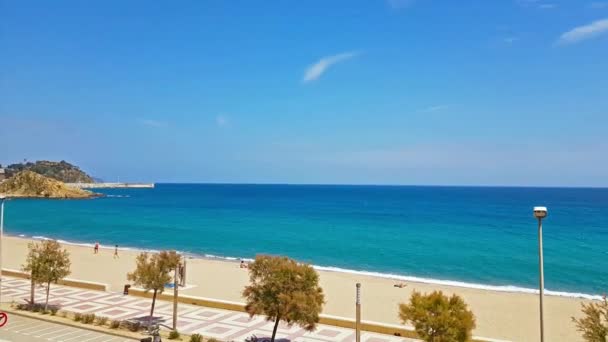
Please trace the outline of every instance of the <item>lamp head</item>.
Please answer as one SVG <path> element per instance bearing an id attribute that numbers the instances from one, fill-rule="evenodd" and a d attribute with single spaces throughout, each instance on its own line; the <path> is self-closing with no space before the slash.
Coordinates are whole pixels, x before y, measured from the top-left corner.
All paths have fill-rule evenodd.
<path id="1" fill-rule="evenodd" d="M 544 218 L 548 215 L 547 208 L 543 206 L 536 206 L 538 207 L 534 207 L 533 212 L 534 210 L 534 216 L 539 219 L 543 219 Z"/>

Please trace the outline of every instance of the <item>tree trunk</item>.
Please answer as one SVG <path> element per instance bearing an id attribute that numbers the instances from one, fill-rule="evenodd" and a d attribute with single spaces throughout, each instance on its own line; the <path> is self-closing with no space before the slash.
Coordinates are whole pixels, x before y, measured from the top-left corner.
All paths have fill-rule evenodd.
<path id="1" fill-rule="evenodd" d="M 46 312 L 48 307 L 48 302 L 50 290 L 50 282 L 47 283 L 46 295 L 46 299 L 45 303 L 44 312 Z"/>
<path id="2" fill-rule="evenodd" d="M 31 284 L 30 299 L 30 304 L 33 305 L 35 304 L 35 284 L 32 276 L 31 280 Z"/>
<path id="3" fill-rule="evenodd" d="M 272 336 L 271 338 L 271 342 L 274 342 L 275 340 L 275 338 L 278 327 L 280 320 L 280 315 L 277 315 L 277 316 L 273 330 Z"/>
<path id="4" fill-rule="evenodd" d="M 151 308 L 149 321 L 151 322 L 153 317 L 154 307 L 155 309 L 155 303 L 157 295 L 157 289 L 154 289 L 153 298 Z"/>
<path id="5" fill-rule="evenodd" d="M 173 307 L 173 318 L 172 325 L 173 331 L 177 329 L 176 325 L 177 325 L 178 294 L 178 286 L 179 288 L 178 279 L 178 270 L 179 266 L 175 268 L 174 279 L 174 286 Z"/>

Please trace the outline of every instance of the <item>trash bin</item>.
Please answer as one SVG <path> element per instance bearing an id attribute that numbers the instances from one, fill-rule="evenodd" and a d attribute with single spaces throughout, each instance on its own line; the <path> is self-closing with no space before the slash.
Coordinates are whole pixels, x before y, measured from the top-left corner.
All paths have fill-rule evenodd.
<path id="1" fill-rule="evenodd" d="M 128 295 L 129 289 L 132 286 L 128 284 L 127 284 L 125 285 L 124 286 L 123 295 Z"/>

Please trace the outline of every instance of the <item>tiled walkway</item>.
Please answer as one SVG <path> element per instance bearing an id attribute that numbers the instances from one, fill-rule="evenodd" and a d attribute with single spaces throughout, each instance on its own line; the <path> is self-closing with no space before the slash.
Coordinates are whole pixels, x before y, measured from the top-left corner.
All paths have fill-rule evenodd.
<path id="1" fill-rule="evenodd" d="M 48 341 L 63 342 L 130 342 L 137 341 L 134 339 L 127 339 L 88 330 L 80 329 L 58 324 L 12 315 L 7 324 L 0 329 L 0 342 L 44 342 Z"/>
<path id="2" fill-rule="evenodd" d="M 267 337 L 272 334 L 273 322 L 267 322 L 261 315 L 251 318 L 245 313 L 188 305 L 179 303 L 178 332 L 189 334 L 196 333 L 226 341 L 243 341 L 249 336 Z M 56 285 L 52 285 L 49 303 L 60 305 L 62 310 L 79 313 L 93 313 L 98 316 L 104 316 L 110 319 L 127 319 L 148 317 L 149 313 L 151 300 L 108 292 L 93 291 Z M 277 334 L 277 340 L 297 342 L 346 342 L 355 341 L 354 330 L 325 325 L 319 325 L 315 331 L 307 332 L 297 326 L 288 327 L 280 325 Z M 9 298 L 18 303 L 29 297 L 30 285 L 28 280 L 3 277 L 2 286 L 2 295 L 4 302 Z M 170 325 L 172 321 L 172 303 L 163 301 L 157 301 L 154 316 L 160 318 L 166 325 Z M 361 340 L 365 342 L 399 342 L 416 340 L 386 335 L 363 332 Z M 39 303 L 44 300 L 44 288 L 37 289 L 36 299 Z"/>

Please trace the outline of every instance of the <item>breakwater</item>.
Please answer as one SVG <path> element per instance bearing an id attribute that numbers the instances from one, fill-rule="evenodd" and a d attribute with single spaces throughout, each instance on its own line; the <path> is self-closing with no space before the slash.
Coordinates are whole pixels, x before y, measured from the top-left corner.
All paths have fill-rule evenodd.
<path id="1" fill-rule="evenodd" d="M 84 189 L 103 188 L 154 188 L 156 184 L 152 183 L 124 183 L 114 182 L 112 183 L 66 183 L 67 186 Z"/>

